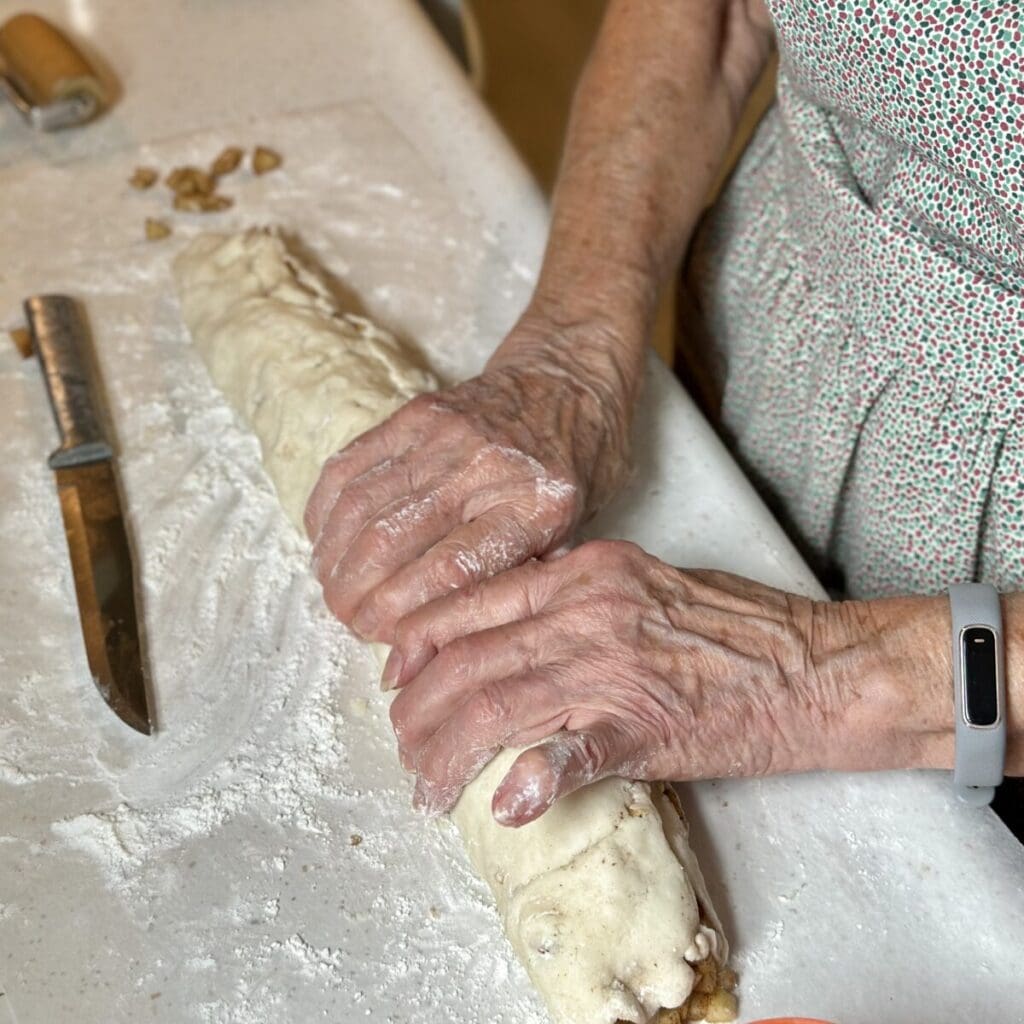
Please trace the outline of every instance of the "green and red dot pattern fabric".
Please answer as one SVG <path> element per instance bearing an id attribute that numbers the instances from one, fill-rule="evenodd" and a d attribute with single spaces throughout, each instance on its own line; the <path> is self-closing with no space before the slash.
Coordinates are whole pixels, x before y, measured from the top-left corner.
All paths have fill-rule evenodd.
<path id="1" fill-rule="evenodd" d="M 694 248 L 692 279 L 722 373 L 722 424 L 736 452 L 824 577 L 842 579 L 847 594 L 864 597 L 940 590 L 953 581 L 985 580 L 1006 591 L 1024 586 L 1024 3 L 930 0 L 771 0 L 781 55 L 778 102 L 767 116 Z"/>

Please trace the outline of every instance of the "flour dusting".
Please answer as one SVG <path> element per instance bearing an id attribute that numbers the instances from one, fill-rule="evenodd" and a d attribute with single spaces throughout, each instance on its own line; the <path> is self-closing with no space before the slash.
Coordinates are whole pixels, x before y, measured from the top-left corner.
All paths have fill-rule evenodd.
<path id="1" fill-rule="evenodd" d="M 542 1024 L 547 1018 L 501 932 L 489 892 L 469 867 L 454 831 L 411 810 L 412 783 L 400 769 L 373 654 L 330 617 L 309 567 L 310 547 L 289 525 L 261 467 L 259 446 L 219 394 L 188 340 L 173 295 L 168 262 L 194 229 L 184 221 L 162 247 L 137 240 L 149 198 L 122 185 L 126 167 L 201 163 L 224 142 L 216 133 L 174 140 L 72 169 L 33 167 L 26 181 L 5 182 L 5 196 L 77 194 L 75 208 L 95 215 L 67 220 L 59 254 L 48 243 L 9 261 L 0 285 L 0 313 L 12 323 L 38 272 L 86 302 L 119 446 L 119 465 L 140 572 L 140 589 L 158 733 L 137 737 L 109 713 L 88 679 L 53 479 L 44 462 L 55 441 L 37 366 L 0 352 L 0 387 L 6 423 L 0 467 L 0 530 L 20 543 L 4 547 L 2 580 L 18 582 L 6 601 L 0 713 L 0 986 L 20 1019 L 62 1019 L 65 994 L 73 991 L 80 1020 L 163 1018 L 181 1024 L 304 1024 L 316 1020 L 419 1024 Z M 475 266 L 503 294 L 519 285 L 395 130 L 374 111 L 359 109 L 261 125 L 290 160 L 279 174 L 251 180 L 219 223 L 284 222 L 368 303 L 367 312 L 409 337 L 431 341 L 434 366 L 450 376 L 468 376 L 506 325 L 486 325 L 473 313 Z M 400 210 L 401 233 L 378 231 L 383 204 Z M 75 980 L 55 981 L 54 957 Z M 387 171 L 352 175 L 362 164 Z M 324 157 L 323 137 L 338 140 Z M 396 240 L 407 259 L 395 264 Z"/>

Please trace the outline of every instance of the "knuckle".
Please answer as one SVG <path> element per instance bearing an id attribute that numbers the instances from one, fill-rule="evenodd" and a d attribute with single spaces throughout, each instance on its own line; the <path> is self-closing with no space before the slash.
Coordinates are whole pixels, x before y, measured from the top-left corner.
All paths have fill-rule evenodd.
<path id="1" fill-rule="evenodd" d="M 428 632 L 420 623 L 413 621 L 409 615 L 397 622 L 395 629 L 393 646 L 404 652 L 411 650 L 420 646 L 428 639 Z"/>
<path id="2" fill-rule="evenodd" d="M 404 431 L 411 431 L 414 436 L 429 440 L 431 435 L 424 432 L 429 430 L 433 433 L 447 420 L 451 418 L 456 412 L 442 396 L 428 392 L 413 397 L 394 414 L 391 421 Z"/>
<path id="3" fill-rule="evenodd" d="M 633 542 L 624 540 L 615 540 L 609 542 L 612 556 L 621 564 L 632 564 L 639 560 L 643 555 L 642 549 Z"/>
<path id="4" fill-rule="evenodd" d="M 439 552 L 437 561 L 432 573 L 433 583 L 437 589 L 460 590 L 484 576 L 485 568 L 482 558 L 475 552 L 460 545 L 443 544 L 443 550 Z"/>
<path id="5" fill-rule="evenodd" d="M 472 650 L 475 645 L 471 636 L 457 639 L 451 643 L 440 648 L 434 660 L 435 669 L 438 678 L 445 679 L 455 683 L 459 683 L 467 678 L 470 673 L 475 660 Z"/>
<path id="6" fill-rule="evenodd" d="M 581 732 L 575 735 L 575 741 L 577 748 L 577 758 L 581 769 L 588 777 L 599 774 L 608 762 L 609 754 L 606 743 L 592 732 Z"/>
<path id="7" fill-rule="evenodd" d="M 555 578 L 551 566 L 539 561 L 528 561 L 517 569 L 515 579 L 519 592 L 519 600 L 530 616 L 535 616 L 542 610 L 551 595 L 553 588 L 550 584 Z"/>
<path id="8" fill-rule="evenodd" d="M 402 615 L 403 605 L 401 594 L 386 583 L 375 589 L 363 604 L 373 611 L 374 616 L 381 627 L 389 631 L 393 630 L 395 625 Z"/>
<path id="9" fill-rule="evenodd" d="M 581 545 L 568 557 L 578 562 L 590 565 L 608 562 L 614 555 L 614 542 L 600 539 L 585 542 Z"/>
<path id="10" fill-rule="evenodd" d="M 353 619 L 359 607 L 362 594 L 343 580 L 339 580 L 337 573 L 331 573 L 324 585 L 324 601 L 328 608 L 334 616 L 347 626 L 351 625 Z"/>
<path id="11" fill-rule="evenodd" d="M 516 448 L 491 440 L 480 437 L 478 441 L 478 459 L 488 466 L 503 474 L 507 473 L 510 467 L 514 469 L 520 469 L 522 464 L 528 457 Z"/>
<path id="12" fill-rule="evenodd" d="M 579 549 L 594 563 L 620 568 L 632 565 L 641 553 L 641 549 L 634 543 L 622 540 L 601 540 L 590 541 Z"/>
<path id="13" fill-rule="evenodd" d="M 489 684 L 478 691 L 470 700 L 469 708 L 470 718 L 473 725 L 484 728 L 492 728 L 507 721 L 509 714 L 509 705 L 500 686 L 493 684 Z"/>
<path id="14" fill-rule="evenodd" d="M 399 414 L 409 417 L 435 414 L 443 409 L 443 400 L 436 394 L 427 392 L 415 396 L 405 403 Z"/>
<path id="15" fill-rule="evenodd" d="M 388 556 L 394 549 L 395 529 L 388 519 L 378 519 L 363 531 L 354 545 L 350 557 L 345 561 L 351 561 L 357 569 L 367 565 L 378 566 L 387 560 Z"/>
<path id="16" fill-rule="evenodd" d="M 554 476 L 544 476 L 537 479 L 535 483 L 535 492 L 537 501 L 540 507 L 562 517 L 575 515 L 580 503 L 580 491 L 576 485 L 562 478 Z"/>

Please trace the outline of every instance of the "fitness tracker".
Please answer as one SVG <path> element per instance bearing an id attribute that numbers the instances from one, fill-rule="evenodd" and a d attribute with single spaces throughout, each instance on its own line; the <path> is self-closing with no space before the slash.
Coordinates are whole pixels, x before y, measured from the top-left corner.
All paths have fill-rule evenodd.
<path id="1" fill-rule="evenodd" d="M 995 787 L 1002 781 L 1005 762 L 1006 737 L 1004 664 L 1004 646 L 999 595 L 995 588 L 986 584 L 958 584 L 949 587 L 952 627 L 953 679 L 955 718 L 955 753 L 954 786 L 959 797 L 967 803 L 980 806 L 991 802 Z"/>

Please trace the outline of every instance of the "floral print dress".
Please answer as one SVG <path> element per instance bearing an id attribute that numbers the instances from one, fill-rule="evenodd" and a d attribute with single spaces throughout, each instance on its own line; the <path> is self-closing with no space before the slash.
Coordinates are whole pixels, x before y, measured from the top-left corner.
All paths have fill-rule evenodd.
<path id="1" fill-rule="evenodd" d="M 1019 0 L 770 0 L 781 52 L 777 103 L 767 115 L 694 248 L 692 271 L 699 306 L 723 371 L 722 424 L 735 451 L 825 579 L 836 578 L 852 597 L 939 591 L 952 582 L 984 579 L 1002 589 L 1024 589 L 1024 5 Z"/>

